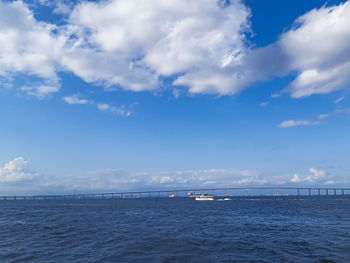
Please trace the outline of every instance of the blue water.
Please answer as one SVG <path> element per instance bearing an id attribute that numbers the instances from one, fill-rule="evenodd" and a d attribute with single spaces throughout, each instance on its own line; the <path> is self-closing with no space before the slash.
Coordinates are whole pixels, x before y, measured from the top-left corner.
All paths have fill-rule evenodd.
<path id="1" fill-rule="evenodd" d="M 7 201 L 0 201 L 0 262 L 44 262 L 48 263 L 77 262 L 85 263 L 94 262 L 350 262 L 350 198 L 344 197 L 280 198 L 270 197 L 268 198 L 236 198 L 231 201 L 220 202 L 216 201 L 199 202 L 189 198 L 161 199 L 157 202 L 153 199 L 95 200 Z"/>

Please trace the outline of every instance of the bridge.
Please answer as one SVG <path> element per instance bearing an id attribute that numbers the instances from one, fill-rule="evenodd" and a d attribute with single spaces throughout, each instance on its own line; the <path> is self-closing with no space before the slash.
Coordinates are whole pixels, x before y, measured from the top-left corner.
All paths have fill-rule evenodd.
<path id="1" fill-rule="evenodd" d="M 182 197 L 187 197 L 188 193 L 206 193 L 211 194 L 217 197 L 242 196 L 312 196 L 327 196 L 331 195 L 335 196 L 338 195 L 342 196 L 346 195 L 350 195 L 350 188 L 336 188 L 314 187 L 233 187 L 229 188 L 208 188 L 186 189 L 164 190 L 140 191 L 118 192 L 94 193 L 65 194 L 53 195 L 18 195 L 0 196 L 0 201 L 13 200 L 53 200 L 76 199 L 113 199 L 136 198 L 159 198 Z"/>

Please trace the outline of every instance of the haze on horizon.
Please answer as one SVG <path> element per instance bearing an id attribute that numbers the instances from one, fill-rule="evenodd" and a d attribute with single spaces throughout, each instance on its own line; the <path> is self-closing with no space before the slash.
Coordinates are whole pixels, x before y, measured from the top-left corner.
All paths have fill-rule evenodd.
<path id="1" fill-rule="evenodd" d="M 89 1 L 47 0 L 10 1 L 0 0 L 0 183 L 0 194 L 65 193 L 63 192 L 206 187 L 263 186 L 267 185 L 294 186 L 349 186 L 350 112 L 350 1 L 292 0 L 281 1 L 231 0 L 200 0 L 196 1 L 174 0 L 121 0 Z"/>

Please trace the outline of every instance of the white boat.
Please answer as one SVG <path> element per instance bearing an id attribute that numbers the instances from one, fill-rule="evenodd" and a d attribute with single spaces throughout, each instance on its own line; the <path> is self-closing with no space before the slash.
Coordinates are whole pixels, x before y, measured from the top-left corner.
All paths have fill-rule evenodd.
<path id="1" fill-rule="evenodd" d="M 200 196 L 195 198 L 195 200 L 200 201 L 212 201 L 214 200 L 214 196 L 212 195 L 205 194 L 201 194 Z"/>

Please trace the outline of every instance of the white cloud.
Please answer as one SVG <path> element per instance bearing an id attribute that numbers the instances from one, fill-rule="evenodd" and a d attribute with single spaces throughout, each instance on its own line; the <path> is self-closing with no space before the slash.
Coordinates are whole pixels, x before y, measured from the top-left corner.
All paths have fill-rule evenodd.
<path id="1" fill-rule="evenodd" d="M 289 68 L 300 71 L 300 73 L 294 81 L 290 85 L 289 90 L 292 96 L 297 98 L 314 94 L 322 94 L 327 93 L 344 88 L 350 83 L 350 47 L 348 44 L 350 40 L 350 2 L 346 2 L 333 7 L 323 7 L 317 10 L 315 9 L 298 18 L 294 28 L 282 35 L 279 44 L 290 59 L 289 64 Z"/>
<path id="2" fill-rule="evenodd" d="M 319 170 L 315 168 L 310 168 L 309 171 L 311 173 L 313 178 L 318 179 L 324 177 L 326 173 L 324 170 Z"/>
<path id="3" fill-rule="evenodd" d="M 261 177 L 257 171 L 249 170 L 211 169 L 203 170 L 186 170 L 172 171 L 150 172 L 130 172 L 114 169 L 106 169 L 91 171 L 84 174 L 75 175 L 55 176 L 51 177 L 40 175 L 30 168 L 28 162 L 21 157 L 7 163 L 4 168 L 0 168 L 0 190 L 15 191 L 8 194 L 27 191 L 33 193 L 58 191 L 56 193 L 76 191 L 96 191 L 119 190 L 154 189 L 175 189 L 197 188 L 212 187 L 219 187 L 253 185 L 259 185 L 268 183 L 271 181 Z"/>
<path id="4" fill-rule="evenodd" d="M 61 53 L 64 42 L 64 38 L 52 32 L 58 28 L 54 25 L 37 21 L 34 17 L 32 12 L 28 8 L 22 1 L 8 2 L 0 1 L 0 76 L 9 77 L 14 74 L 21 73 L 36 77 L 41 79 L 41 83 L 35 86 L 31 83 L 26 83 L 22 89 L 28 91 L 29 94 L 41 97 L 53 92 L 57 92 L 59 88 L 59 81 L 56 72 L 58 66 L 57 61 Z"/>
<path id="5" fill-rule="evenodd" d="M 97 108 L 102 111 L 107 111 L 111 108 L 109 104 L 107 104 L 103 103 L 105 104 L 100 103 L 102 104 L 97 104 Z"/>
<path id="6" fill-rule="evenodd" d="M 346 88 L 350 83 L 350 2 L 346 2 L 333 7 L 324 7 L 312 10 L 297 19 L 292 29 L 282 34 L 277 42 L 265 47 L 253 49 L 247 46 L 245 36 L 250 30 L 250 10 L 239 0 L 234 0 L 229 2 L 206 0 L 200 1 L 170 0 L 166 1 L 150 0 L 110 0 L 97 2 L 82 1 L 73 7 L 68 1 L 56 1 L 54 12 L 67 15 L 66 23 L 56 25 L 36 20 L 28 6 L 21 1 L 9 2 L 0 1 L 0 76 L 8 78 L 19 73 L 40 79 L 41 84 L 24 83 L 22 89 L 32 95 L 43 97 L 60 89 L 59 71 L 70 71 L 87 82 L 103 86 L 107 89 L 120 88 L 135 91 L 154 90 L 161 86 L 161 78 L 171 76 L 175 78 L 172 86 L 187 86 L 190 93 L 234 94 L 258 81 L 266 81 L 273 76 L 283 76 L 295 71 L 298 75 L 286 90 L 294 97 L 298 98 L 315 94 L 322 94 Z M 47 0 L 42 4 L 49 4 Z"/>
<path id="7" fill-rule="evenodd" d="M 339 114 L 350 114 L 350 108 L 338 108 L 336 109 L 332 112 L 323 114 L 319 114 L 318 118 L 321 119 L 326 119 L 332 116 Z"/>
<path id="8" fill-rule="evenodd" d="M 321 123 L 317 121 L 299 120 L 286 120 L 288 121 L 284 121 L 278 126 L 281 128 L 288 128 L 295 127 L 306 126 L 317 125 Z"/>
<path id="9" fill-rule="evenodd" d="M 225 7 L 219 2 L 209 0 L 192 2 L 175 0 L 163 1 L 152 0 L 147 2 L 140 0 L 133 1 L 123 0 L 112 0 L 98 3 L 84 2 L 76 6 L 70 16 L 70 26 L 67 33 L 78 35 L 78 39 L 72 42 L 69 50 L 64 57 L 62 61 L 65 67 L 89 82 L 101 81 L 109 86 L 118 84 L 125 88 L 137 91 L 158 88 L 158 76 L 170 76 L 176 74 L 183 74 L 174 81 L 174 85 L 185 85 L 190 87 L 190 91 L 194 93 L 203 92 L 226 93 L 232 93 L 236 92 L 235 88 L 230 86 L 235 80 L 236 76 L 224 68 L 237 61 L 240 53 L 244 52 L 244 36 L 243 31 L 248 29 L 249 10 L 238 0 Z"/>
<path id="10" fill-rule="evenodd" d="M 280 35 L 279 40 L 272 44 L 261 48 L 246 50 L 246 54 L 242 56 L 239 65 L 232 65 L 232 70 L 240 75 L 240 81 L 234 82 L 242 88 L 251 85 L 257 81 L 265 81 L 274 76 L 285 76 L 292 72 L 297 72 L 297 76 L 288 86 L 284 91 L 289 92 L 293 98 L 299 98 L 316 94 L 326 94 L 338 90 L 347 88 L 350 84 L 350 47 L 348 44 L 350 40 L 350 0 L 337 6 L 329 7 L 323 6 L 322 8 L 312 10 L 296 19 L 292 29 Z"/>
<path id="11" fill-rule="evenodd" d="M 38 175 L 35 171 L 30 168 L 29 165 L 28 161 L 26 160 L 22 157 L 18 157 L 8 162 L 3 166 L 5 167 L 0 168 L 0 184 L 13 183 L 13 182 L 26 181 L 31 180 L 37 177 Z"/>
<path id="12" fill-rule="evenodd" d="M 54 8 L 53 13 L 58 14 L 65 15 L 69 15 L 71 12 L 72 6 L 66 3 L 62 2 L 58 2 L 58 4 L 57 2 Z"/>
<path id="13" fill-rule="evenodd" d="M 23 86 L 19 89 L 22 91 L 23 91 L 27 92 L 30 95 L 37 96 L 35 97 L 41 98 L 45 97 L 50 94 L 53 93 L 58 92 L 60 88 L 57 86 L 52 86 L 40 85 L 38 86 Z"/>
<path id="14" fill-rule="evenodd" d="M 101 189 L 138 189 L 142 188 L 146 189 L 159 188 L 171 188 L 184 189 L 194 187 L 198 188 L 211 187 L 237 186 L 257 184 L 265 184 L 270 182 L 267 179 L 261 178 L 257 171 L 244 170 L 242 171 L 237 170 L 221 169 L 193 170 L 165 171 L 152 173 L 148 172 L 143 172 L 133 173 L 112 169 L 107 169 L 103 170 L 93 171 L 82 177 L 75 184 L 81 187 L 97 187 Z"/>
<path id="15" fill-rule="evenodd" d="M 173 94 L 174 98 L 178 99 L 180 97 L 180 93 L 181 93 L 179 89 L 174 88 L 173 90 Z"/>
<path id="16" fill-rule="evenodd" d="M 340 114 L 345 113 L 346 114 L 350 114 L 350 108 L 339 108 L 335 110 L 334 113 L 335 114 Z"/>
<path id="17" fill-rule="evenodd" d="M 44 82 L 58 83 L 57 71 L 70 71 L 84 80 L 109 88 L 113 86 L 135 91 L 150 90 L 160 87 L 159 77 L 178 75 L 173 84 L 188 86 L 191 93 L 209 93 L 234 94 L 242 88 L 239 83 L 247 81 L 241 74 L 233 74 L 230 66 L 238 64 L 241 56 L 246 52 L 244 32 L 249 31 L 249 9 L 238 0 L 231 1 L 230 5 L 210 0 L 189 2 L 182 0 L 159 1 L 155 0 L 147 1 L 110 0 L 98 2 L 81 2 L 70 11 L 70 6 L 62 2 L 56 2 L 55 13 L 69 13 L 68 24 L 59 26 L 37 21 L 28 7 L 23 2 L 5 3 L 0 2 L 7 15 L 2 20 L 8 23 L 0 29 L 0 46 L 2 50 L 0 62 L 0 73 L 5 74 L 21 72 L 43 78 Z M 18 22 L 10 24 L 11 19 Z"/>
<path id="18" fill-rule="evenodd" d="M 279 98 L 281 95 L 281 93 L 273 93 L 272 95 L 271 93 L 271 98 Z"/>
<path id="19" fill-rule="evenodd" d="M 337 104 L 344 100 L 345 96 L 342 96 L 340 97 L 333 102 L 336 104 Z"/>
<path id="20" fill-rule="evenodd" d="M 181 189 L 221 187 L 239 187 L 265 185 L 286 185 L 288 182 L 288 176 L 263 176 L 256 170 L 211 169 L 195 170 L 162 171 L 156 172 L 132 172 L 114 169 L 105 169 L 92 171 L 75 175 L 44 176 L 31 169 L 28 161 L 21 157 L 18 157 L 4 165 L 0 170 L 0 192 L 10 194 L 25 193 L 29 194 L 48 193 L 89 192 L 120 191 L 134 190 L 171 189 Z M 306 184 L 310 183 L 325 184 L 334 184 L 325 171 L 314 168 L 310 168 L 309 173 L 303 176 L 296 174 L 289 180 L 290 183 L 298 183 Z"/>
<path id="21" fill-rule="evenodd" d="M 261 102 L 259 105 L 260 107 L 264 107 L 268 105 L 268 102 Z"/>
<path id="22" fill-rule="evenodd" d="M 309 171 L 309 175 L 305 176 L 306 177 L 301 177 L 297 174 L 294 174 L 290 182 L 295 183 L 305 182 L 308 183 L 316 181 L 321 179 L 325 177 L 326 173 L 324 170 L 320 170 L 315 168 L 310 168 Z"/>
<path id="23" fill-rule="evenodd" d="M 103 103 L 96 103 L 92 101 L 85 99 L 80 98 L 75 93 L 75 95 L 63 97 L 63 99 L 66 103 L 71 104 L 91 104 L 96 105 L 96 108 L 101 111 L 104 112 L 115 114 L 123 117 L 127 117 L 131 116 L 132 112 L 131 110 L 132 106 L 136 104 L 136 103 L 131 104 L 129 107 L 127 107 L 123 105 L 119 107 L 110 105 L 111 104 Z"/>
<path id="24" fill-rule="evenodd" d="M 237 63 L 232 63 L 228 66 L 220 69 L 210 68 L 208 72 L 202 71 L 203 76 L 198 79 L 200 72 L 190 73 L 178 79 L 174 84 L 190 85 L 190 91 L 201 93 L 206 92 L 216 92 L 222 94 L 232 94 L 258 81 L 266 81 L 272 76 L 283 76 L 293 72 L 298 72 L 297 76 L 286 89 L 295 99 L 315 94 L 324 94 L 347 88 L 350 84 L 350 48 L 348 44 L 350 40 L 350 2 L 348 1 L 337 6 L 315 9 L 296 19 L 292 29 L 282 34 L 277 42 L 265 47 L 254 49 L 242 49 Z M 214 83 L 226 83 L 220 88 L 214 88 Z"/>
<path id="25" fill-rule="evenodd" d="M 331 114 L 329 113 L 325 113 L 327 114 L 319 114 L 318 118 L 321 119 L 325 119 L 329 118 Z"/>
<path id="26" fill-rule="evenodd" d="M 89 103 L 89 100 L 85 99 L 83 99 L 79 98 L 77 95 L 71 95 L 73 96 L 69 96 L 63 97 L 63 99 L 66 103 L 71 104 L 85 104 Z"/>
<path id="27" fill-rule="evenodd" d="M 291 180 L 290 181 L 294 183 L 301 182 L 302 181 L 299 176 L 298 174 L 294 174 Z"/>
<path id="28" fill-rule="evenodd" d="M 125 106 L 115 107 L 117 106 L 112 106 L 108 104 L 104 103 L 99 103 L 95 106 L 97 106 L 97 109 L 101 110 L 99 111 L 107 112 L 111 113 L 116 114 L 123 117 L 127 117 L 131 116 L 132 113 L 131 110 L 127 109 L 126 108 Z"/>

